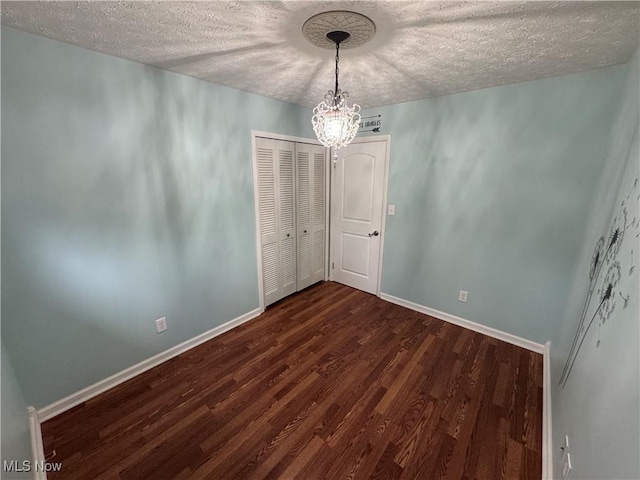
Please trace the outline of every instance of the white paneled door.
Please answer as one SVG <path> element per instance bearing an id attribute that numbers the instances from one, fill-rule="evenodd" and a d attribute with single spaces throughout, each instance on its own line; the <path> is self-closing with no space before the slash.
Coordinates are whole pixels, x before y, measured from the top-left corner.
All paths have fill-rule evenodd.
<path id="1" fill-rule="evenodd" d="M 340 150 L 339 160 L 332 169 L 331 210 L 331 230 L 332 276 L 333 280 L 373 294 L 378 294 L 380 265 L 380 259 L 384 205 L 384 196 L 387 154 L 387 140 L 372 141 L 353 143 Z"/>

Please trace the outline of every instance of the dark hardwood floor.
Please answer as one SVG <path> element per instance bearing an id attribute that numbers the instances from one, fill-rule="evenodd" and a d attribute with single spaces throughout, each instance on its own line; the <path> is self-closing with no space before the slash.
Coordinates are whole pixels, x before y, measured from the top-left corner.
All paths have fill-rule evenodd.
<path id="1" fill-rule="evenodd" d="M 214 479 L 272 478 L 293 479 L 516 479 L 541 478 L 542 400 L 542 359 L 540 355 L 389 303 L 371 295 L 329 281 L 292 296 L 267 309 L 264 314 L 42 424 L 46 455 L 56 454 L 50 461 L 63 462 L 62 473 L 50 473 L 48 478 L 119 479 L 209 478 Z"/>

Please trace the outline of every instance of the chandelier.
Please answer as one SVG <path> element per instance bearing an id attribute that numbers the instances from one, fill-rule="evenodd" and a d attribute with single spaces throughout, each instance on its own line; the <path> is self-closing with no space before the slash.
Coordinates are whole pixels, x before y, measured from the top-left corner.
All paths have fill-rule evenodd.
<path id="1" fill-rule="evenodd" d="M 355 137 L 359 128 L 360 120 L 360 106 L 356 104 L 349 106 L 347 102 L 348 93 L 340 90 L 338 81 L 339 69 L 339 52 L 340 44 L 352 35 L 348 32 L 337 30 L 326 33 L 326 38 L 335 43 L 336 50 L 335 63 L 335 89 L 328 91 L 323 100 L 313 109 L 312 123 L 314 131 L 319 141 L 326 147 L 333 148 L 334 156 L 334 161 L 337 161 L 337 150 L 349 144 Z"/>

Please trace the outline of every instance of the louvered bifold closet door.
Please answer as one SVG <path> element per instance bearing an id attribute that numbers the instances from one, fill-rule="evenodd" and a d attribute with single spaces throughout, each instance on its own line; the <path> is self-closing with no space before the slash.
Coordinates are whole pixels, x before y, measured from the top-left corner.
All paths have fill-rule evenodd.
<path id="1" fill-rule="evenodd" d="M 264 297 L 266 306 L 296 291 L 296 247 L 295 243 L 294 160 L 295 147 L 294 143 L 256 137 L 256 153 L 258 184 L 258 197 Z"/>
<path id="2" fill-rule="evenodd" d="M 313 188 L 312 193 L 312 212 L 311 216 L 312 248 L 311 260 L 312 276 L 311 280 L 313 284 L 319 281 L 324 280 L 326 264 L 325 255 L 325 227 L 326 223 L 325 214 L 326 209 L 325 186 L 326 171 L 325 164 L 325 148 L 321 146 L 313 146 L 312 153 Z"/>
<path id="3" fill-rule="evenodd" d="M 324 223 L 325 201 L 325 152 L 324 147 L 299 143 L 296 146 L 297 186 L 297 227 L 298 259 L 297 270 L 298 274 L 297 289 L 300 290 L 324 279 Z"/>
<path id="4" fill-rule="evenodd" d="M 282 271 L 282 297 L 289 295 L 296 291 L 296 249 L 295 226 L 295 186 L 294 182 L 295 176 L 294 166 L 295 146 L 294 142 L 278 141 L 279 192 L 279 203 L 280 255 Z"/>

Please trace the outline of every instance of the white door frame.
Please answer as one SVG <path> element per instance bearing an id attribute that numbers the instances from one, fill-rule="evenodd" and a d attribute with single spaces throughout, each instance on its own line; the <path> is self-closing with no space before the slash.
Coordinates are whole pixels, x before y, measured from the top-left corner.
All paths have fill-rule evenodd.
<path id="1" fill-rule="evenodd" d="M 253 181 L 254 205 L 255 229 L 256 247 L 257 273 L 259 300 L 259 308 L 261 313 L 265 311 L 262 259 L 262 253 L 260 233 L 259 199 L 258 192 L 258 177 L 256 151 L 256 137 L 310 144 L 317 145 L 321 145 L 317 139 L 312 139 L 255 130 L 251 130 L 251 146 Z M 325 230 L 325 262 L 328 267 L 329 249 L 329 222 L 330 214 L 328 213 L 329 203 L 329 193 L 330 173 L 328 152 L 325 149 L 325 163 L 326 167 L 325 188 Z M 328 278 L 326 271 L 325 272 L 324 281 Z M 293 214 L 297 216 L 297 209 Z"/>
<path id="2" fill-rule="evenodd" d="M 386 158 L 384 170 L 383 189 L 382 201 L 383 203 L 381 224 L 380 243 L 378 277 L 376 283 L 376 296 L 380 298 L 381 290 L 381 283 L 383 264 L 384 241 L 386 230 L 387 202 L 388 177 L 389 173 L 391 135 L 375 135 L 357 138 L 352 141 L 351 144 L 378 142 L 385 142 L 385 152 Z M 331 247 L 328 266 L 334 263 L 333 253 L 333 249 Z M 334 281 L 333 274 L 333 269 L 329 267 L 329 280 Z M 332 197 L 329 197 L 329 217 L 331 217 L 331 205 Z M 329 239 L 331 239 L 331 218 L 329 218 Z M 330 182 L 334 181 L 331 174 Z"/>

